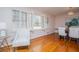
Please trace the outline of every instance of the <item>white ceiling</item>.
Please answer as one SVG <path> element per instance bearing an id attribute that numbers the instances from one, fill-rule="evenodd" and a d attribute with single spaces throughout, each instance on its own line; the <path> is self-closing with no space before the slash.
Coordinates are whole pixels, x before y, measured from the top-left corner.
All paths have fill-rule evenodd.
<path id="1" fill-rule="evenodd" d="M 53 15 L 57 15 L 68 12 L 70 10 L 69 7 L 30 7 L 30 9 L 37 11 L 38 11 L 49 14 Z M 79 10 L 79 8 L 78 7 L 74 7 L 71 9 L 75 12 Z"/>

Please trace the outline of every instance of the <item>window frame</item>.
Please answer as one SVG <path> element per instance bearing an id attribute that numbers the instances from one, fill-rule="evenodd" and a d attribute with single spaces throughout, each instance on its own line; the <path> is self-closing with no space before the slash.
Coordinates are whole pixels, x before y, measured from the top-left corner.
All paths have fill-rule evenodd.
<path id="1" fill-rule="evenodd" d="M 36 14 L 31 14 L 31 26 L 32 30 L 40 30 L 48 28 L 48 17 L 44 15 L 44 16 Z M 41 28 L 39 29 L 34 29 L 32 23 L 33 25 L 32 21 L 33 23 L 33 15 L 39 16 L 43 18 L 41 18 L 42 23 L 41 24 Z M 46 27 L 45 25 L 45 19 L 47 22 L 46 21 L 47 25 Z"/>

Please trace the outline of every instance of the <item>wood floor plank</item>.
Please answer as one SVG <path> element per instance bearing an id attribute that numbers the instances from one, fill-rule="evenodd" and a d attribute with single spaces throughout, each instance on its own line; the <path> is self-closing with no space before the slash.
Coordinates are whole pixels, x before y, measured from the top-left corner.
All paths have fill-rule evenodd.
<path id="1" fill-rule="evenodd" d="M 66 43 L 62 38 L 61 41 L 58 37 L 58 35 L 54 34 L 50 34 L 52 35 L 48 35 L 44 36 L 34 39 L 31 41 L 31 46 L 30 44 L 29 48 L 23 48 L 17 49 L 17 52 L 79 52 L 79 49 L 77 44 L 73 41 Z"/>

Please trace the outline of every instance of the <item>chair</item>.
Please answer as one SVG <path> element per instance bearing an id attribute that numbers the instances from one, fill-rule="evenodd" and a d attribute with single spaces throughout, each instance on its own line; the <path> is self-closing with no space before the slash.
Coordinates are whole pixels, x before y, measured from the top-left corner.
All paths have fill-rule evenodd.
<path id="1" fill-rule="evenodd" d="M 14 48 L 18 47 L 31 45 L 30 44 L 30 31 L 24 28 L 20 28 L 22 29 L 18 29 L 16 32 L 16 34 L 12 43 L 12 46 L 14 49 L 15 52 L 17 50 Z"/>
<path id="2" fill-rule="evenodd" d="M 2 48 L 6 46 L 9 48 L 9 52 L 10 50 L 10 49 L 7 38 L 8 38 L 7 31 L 3 29 L 4 30 L 0 30 L 0 47 Z"/>
<path id="3" fill-rule="evenodd" d="M 0 22 L 0 49 L 6 46 L 9 48 L 9 52 L 10 50 L 10 49 L 7 39 L 8 38 L 7 33 L 7 27 L 5 22 Z M 3 50 L 4 49 L 0 50 L 3 51 Z"/>
<path id="4" fill-rule="evenodd" d="M 60 40 L 63 36 L 65 38 L 67 34 L 65 32 L 65 27 L 58 27 L 58 33 L 60 37 Z"/>
<path id="5" fill-rule="evenodd" d="M 69 37 L 72 38 L 74 38 L 78 43 L 79 39 L 79 27 L 75 26 L 71 27 L 69 29 Z M 70 39 L 70 40 L 71 40 L 72 39 Z"/>

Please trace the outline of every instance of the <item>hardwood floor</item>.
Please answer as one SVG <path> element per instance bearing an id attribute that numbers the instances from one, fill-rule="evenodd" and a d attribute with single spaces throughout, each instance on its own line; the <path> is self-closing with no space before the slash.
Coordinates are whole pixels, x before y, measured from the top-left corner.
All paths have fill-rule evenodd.
<path id="1" fill-rule="evenodd" d="M 17 48 L 17 50 L 15 51 L 20 52 L 78 52 L 79 51 L 79 47 L 78 49 L 79 46 L 73 41 L 69 42 L 68 41 L 64 41 L 62 38 L 61 41 L 58 37 L 58 35 L 52 34 L 50 35 L 44 36 L 34 39 L 31 41 L 31 45 L 29 47 Z M 12 49 L 12 48 L 11 47 L 11 49 Z"/>

